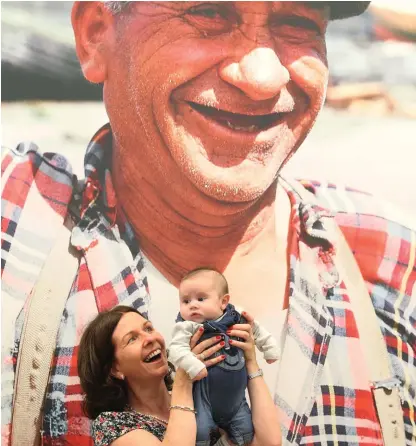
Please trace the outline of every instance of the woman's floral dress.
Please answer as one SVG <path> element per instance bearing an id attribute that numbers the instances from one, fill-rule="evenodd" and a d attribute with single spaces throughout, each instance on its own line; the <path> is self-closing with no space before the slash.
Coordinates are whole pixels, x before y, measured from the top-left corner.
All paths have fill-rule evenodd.
<path id="1" fill-rule="evenodd" d="M 126 411 L 122 412 L 103 412 L 92 422 L 92 433 L 94 444 L 96 446 L 108 446 L 117 439 L 123 435 L 134 430 L 143 429 L 149 432 L 162 441 L 166 430 L 166 426 L 152 417 L 135 412 Z"/>

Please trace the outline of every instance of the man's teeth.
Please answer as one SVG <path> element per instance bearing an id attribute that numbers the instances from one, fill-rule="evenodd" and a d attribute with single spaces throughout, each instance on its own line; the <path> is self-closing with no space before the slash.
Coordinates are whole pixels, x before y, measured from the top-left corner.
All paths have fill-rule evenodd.
<path id="1" fill-rule="evenodd" d="M 257 125 L 243 126 L 239 126 L 234 124 L 227 120 L 224 120 L 225 124 L 230 128 L 237 131 L 241 131 L 250 132 L 259 131 L 260 129 Z"/>
<path id="2" fill-rule="evenodd" d="M 154 357 L 160 354 L 161 354 L 161 350 L 159 349 L 156 350 L 148 355 L 145 359 L 145 360 L 143 361 L 148 362 Z"/>

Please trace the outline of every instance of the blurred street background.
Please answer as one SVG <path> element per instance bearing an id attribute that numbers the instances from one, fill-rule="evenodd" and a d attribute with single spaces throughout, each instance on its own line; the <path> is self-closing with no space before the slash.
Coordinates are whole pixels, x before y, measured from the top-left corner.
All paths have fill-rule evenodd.
<path id="1" fill-rule="evenodd" d="M 376 1 L 368 11 L 359 17 L 331 23 L 328 30 L 327 44 L 331 76 L 326 105 L 310 135 L 284 169 L 286 175 L 345 184 L 374 193 L 414 212 L 416 208 L 416 9 L 413 0 Z M 70 17 L 72 2 L 21 2 L 1 1 L 1 8 L 1 108 L 2 146 L 11 147 L 24 140 L 31 140 L 37 143 L 43 152 L 58 151 L 70 159 L 77 174 L 82 176 L 83 155 L 90 138 L 107 119 L 101 99 L 101 88 L 90 84 L 83 79 L 75 53 Z"/>

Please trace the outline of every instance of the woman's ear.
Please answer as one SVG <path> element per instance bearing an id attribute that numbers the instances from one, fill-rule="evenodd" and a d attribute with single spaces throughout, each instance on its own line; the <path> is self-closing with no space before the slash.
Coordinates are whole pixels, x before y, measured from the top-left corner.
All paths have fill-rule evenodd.
<path id="1" fill-rule="evenodd" d="M 228 294 L 224 294 L 226 295 L 223 295 L 221 299 L 222 299 L 221 304 L 221 309 L 224 310 L 227 306 L 230 300 L 230 295 Z"/>
<path id="2" fill-rule="evenodd" d="M 125 378 L 124 374 L 119 371 L 116 365 L 113 365 L 112 369 L 111 367 L 110 375 L 117 379 L 122 380 L 126 379 Z"/>
<path id="3" fill-rule="evenodd" d="M 71 20 L 76 42 L 76 52 L 85 78 L 92 83 L 103 83 L 107 76 L 107 59 L 109 46 L 113 35 L 114 18 L 112 14 L 101 1 L 76 1 L 73 6 L 71 16 Z"/>

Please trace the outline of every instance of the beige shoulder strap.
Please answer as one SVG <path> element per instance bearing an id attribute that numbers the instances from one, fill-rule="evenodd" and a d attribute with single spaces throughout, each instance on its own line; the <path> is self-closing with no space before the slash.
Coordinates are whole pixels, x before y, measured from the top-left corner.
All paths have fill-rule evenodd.
<path id="1" fill-rule="evenodd" d="M 378 319 L 365 283 L 363 277 L 352 252 L 339 227 L 333 219 L 325 218 L 325 228 L 337 239 L 337 252 L 334 260 L 337 268 L 341 273 L 348 291 L 357 326 L 369 376 L 371 382 L 374 399 L 385 446 L 400 446 L 405 445 L 405 439 L 403 413 L 400 400 L 399 389 L 400 383 L 391 373 L 386 343 L 381 330 Z M 298 182 L 285 180 L 301 197 L 305 201 L 319 204 L 316 197 Z"/>
<path id="2" fill-rule="evenodd" d="M 372 386 L 373 394 L 382 432 L 385 446 L 396 445 L 405 445 L 405 436 L 403 416 L 399 392 L 399 381 L 392 375 L 386 344 L 374 308 L 365 283 L 354 256 L 341 231 L 333 220 L 331 225 L 338 241 L 335 259 L 337 269 L 341 271 L 344 282 L 348 290 L 351 304 L 357 325 L 363 351 Z"/>
<path id="3" fill-rule="evenodd" d="M 77 254 L 69 243 L 72 225 L 72 219 L 68 216 L 47 259 L 32 293 L 25 317 L 18 358 L 13 399 L 13 407 L 11 441 L 12 446 L 36 446 L 40 444 L 40 432 L 42 420 L 42 411 L 53 357 L 56 345 L 56 339 L 64 307 L 78 270 L 79 262 Z"/>

